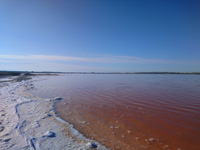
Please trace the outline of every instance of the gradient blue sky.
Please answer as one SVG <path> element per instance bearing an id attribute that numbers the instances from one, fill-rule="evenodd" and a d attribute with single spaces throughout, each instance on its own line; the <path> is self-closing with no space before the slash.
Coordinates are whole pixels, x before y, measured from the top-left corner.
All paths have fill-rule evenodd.
<path id="1" fill-rule="evenodd" d="M 165 71 L 200 72 L 200 0 L 103 0 L 0 0 L 0 70 L 43 71 L 113 71 L 131 72 L 144 71 Z"/>

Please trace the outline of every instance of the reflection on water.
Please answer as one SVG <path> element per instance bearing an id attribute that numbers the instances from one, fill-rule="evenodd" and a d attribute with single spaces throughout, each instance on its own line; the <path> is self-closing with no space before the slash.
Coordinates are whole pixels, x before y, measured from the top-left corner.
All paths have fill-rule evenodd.
<path id="1" fill-rule="evenodd" d="M 45 80 L 39 81 L 35 83 L 36 90 L 30 92 L 41 97 L 50 98 L 60 96 L 64 98 L 64 100 L 57 104 L 55 108 L 59 116 L 68 122 L 74 124 L 74 127 L 77 129 L 87 137 L 98 141 L 108 147 L 122 150 L 135 149 L 139 150 L 146 149 L 158 150 L 162 149 L 181 150 L 195 150 L 200 149 L 199 143 L 200 129 L 200 76 L 196 75 L 121 75 L 91 75 L 85 75 L 78 74 L 74 75 L 65 75 L 49 77 Z"/>

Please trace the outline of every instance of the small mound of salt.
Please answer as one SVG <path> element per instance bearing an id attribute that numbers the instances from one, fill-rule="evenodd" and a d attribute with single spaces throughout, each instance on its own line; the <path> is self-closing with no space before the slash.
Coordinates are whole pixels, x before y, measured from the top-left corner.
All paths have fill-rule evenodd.
<path id="1" fill-rule="evenodd" d="M 87 149 L 92 149 L 97 148 L 97 145 L 93 143 L 90 142 L 86 144 Z"/>
<path id="2" fill-rule="evenodd" d="M 152 137 L 148 139 L 150 140 L 148 141 L 153 142 L 154 140 L 154 138 Z"/>
<path id="3" fill-rule="evenodd" d="M 130 134 L 132 132 L 129 130 L 126 131 Z"/>
<path id="4" fill-rule="evenodd" d="M 62 98 L 60 97 L 56 97 L 54 98 L 55 102 L 57 100 L 62 100 Z"/>
<path id="5" fill-rule="evenodd" d="M 47 131 L 44 135 L 46 137 L 55 137 L 56 134 L 55 133 L 51 131 Z"/>
<path id="6" fill-rule="evenodd" d="M 52 115 L 51 114 L 47 114 L 47 117 L 51 117 Z"/>
<path id="7" fill-rule="evenodd" d="M 170 146 L 166 145 L 164 146 L 162 147 L 164 148 L 168 148 Z"/>

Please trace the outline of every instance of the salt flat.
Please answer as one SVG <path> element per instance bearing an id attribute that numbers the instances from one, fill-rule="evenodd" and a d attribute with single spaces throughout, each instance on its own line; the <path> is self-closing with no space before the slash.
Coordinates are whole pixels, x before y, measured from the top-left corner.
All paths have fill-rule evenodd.
<path id="1" fill-rule="evenodd" d="M 70 125 L 66 122 L 57 117 L 52 107 L 55 101 L 61 100 L 61 98 L 44 99 L 36 97 L 27 93 L 26 91 L 34 87 L 34 81 L 39 79 L 32 79 L 25 81 L 12 83 L 8 83 L 8 85 L 0 88 L 0 144 L 0 150 L 37 150 L 72 150 L 84 150 L 88 149 L 88 142 L 95 143 L 98 147 L 95 149 L 102 150 L 107 149 L 98 143 L 98 142 L 87 139 Z"/>

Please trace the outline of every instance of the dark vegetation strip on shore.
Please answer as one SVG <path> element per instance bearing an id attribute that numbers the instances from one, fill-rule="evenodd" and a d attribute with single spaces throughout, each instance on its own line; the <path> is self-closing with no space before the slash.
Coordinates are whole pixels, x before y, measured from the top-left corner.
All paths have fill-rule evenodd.
<path id="1" fill-rule="evenodd" d="M 22 71 L 0 71 L 0 76 L 18 76 L 23 74 L 28 76 L 29 74 L 29 76 L 40 75 L 53 75 L 54 73 L 54 75 L 62 72 L 36 72 Z"/>
<path id="2" fill-rule="evenodd" d="M 42 76 L 46 75 L 44 76 L 51 75 L 58 75 L 54 72 L 55 73 L 45 72 L 29 72 L 13 71 L 0 71 L 0 78 L 9 77 L 16 77 L 12 79 L 14 80 L 11 80 L 12 81 L 14 81 L 19 82 L 23 80 L 27 80 L 31 79 L 31 76 Z M 0 81 L 1 82 L 9 82 L 7 81 Z M 10 82 L 10 79 L 9 81 Z"/>
<path id="3" fill-rule="evenodd" d="M 10 72 L 4 71 L 0 71 L 0 76 L 17 76 L 21 74 L 20 72 Z"/>

